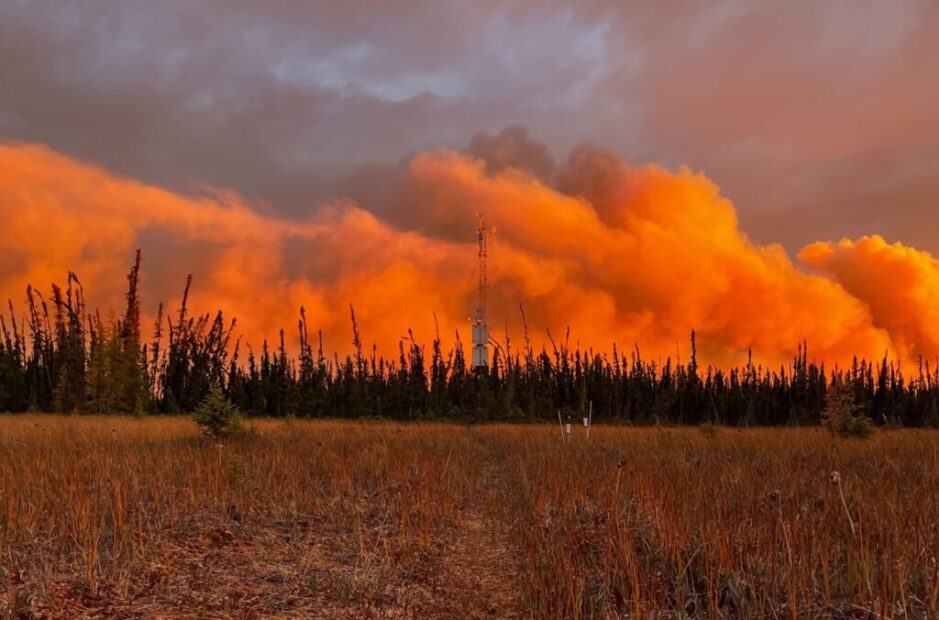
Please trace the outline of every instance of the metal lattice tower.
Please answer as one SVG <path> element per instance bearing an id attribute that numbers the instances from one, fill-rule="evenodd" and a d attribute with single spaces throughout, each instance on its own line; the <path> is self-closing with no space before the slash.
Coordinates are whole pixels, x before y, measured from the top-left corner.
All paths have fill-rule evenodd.
<path id="1" fill-rule="evenodd" d="M 488 236 L 493 232 L 493 228 L 485 222 L 483 216 L 479 213 L 479 225 L 477 229 L 478 247 L 478 303 L 473 328 L 472 369 L 487 368 L 489 360 L 488 354 L 489 338 L 487 322 L 487 290 L 488 286 L 487 271 L 487 248 Z"/>

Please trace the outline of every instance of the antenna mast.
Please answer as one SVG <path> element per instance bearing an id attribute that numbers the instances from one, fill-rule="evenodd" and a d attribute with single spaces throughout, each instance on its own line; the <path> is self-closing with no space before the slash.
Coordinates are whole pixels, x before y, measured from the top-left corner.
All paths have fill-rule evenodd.
<path id="1" fill-rule="evenodd" d="M 473 342 L 472 365 L 473 369 L 488 368 L 488 352 L 487 301 L 488 280 L 487 275 L 487 245 L 488 237 L 493 231 L 492 226 L 486 223 L 481 213 L 478 213 L 479 225 L 477 229 L 478 247 L 478 303 L 473 328 Z"/>

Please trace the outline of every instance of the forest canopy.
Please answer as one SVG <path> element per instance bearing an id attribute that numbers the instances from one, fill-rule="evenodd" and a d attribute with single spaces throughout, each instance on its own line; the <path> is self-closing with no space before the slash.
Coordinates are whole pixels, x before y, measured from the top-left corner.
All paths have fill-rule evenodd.
<path id="1" fill-rule="evenodd" d="M 353 308 L 348 309 L 354 353 L 342 357 L 324 352 L 321 332 L 311 333 L 305 308 L 300 307 L 297 326 L 299 351 L 288 354 L 283 328 L 276 344 L 265 341 L 257 352 L 236 335 L 236 319 L 226 319 L 222 313 L 193 315 L 187 306 L 192 279 L 187 278 L 179 308 L 167 313 L 160 304 L 152 330 L 144 336 L 138 293 L 141 261 L 139 250 L 127 276 L 126 306 L 120 316 L 89 310 L 78 275 L 69 273 L 64 287 L 53 285 L 49 298 L 28 286 L 24 313 L 20 319 L 11 300 L 7 316 L 0 315 L 0 411 L 154 414 L 191 412 L 215 386 L 247 416 L 348 418 L 377 417 L 405 420 L 433 419 L 523 421 L 556 419 L 557 414 L 582 416 L 592 406 L 594 419 L 607 422 L 751 425 L 812 425 L 820 423 L 829 390 L 848 394 L 859 414 L 880 425 L 939 426 L 939 365 L 923 359 L 909 379 L 887 356 L 878 361 L 855 358 L 850 367 L 828 367 L 809 358 L 808 343 L 802 342 L 790 364 L 774 368 L 748 362 L 739 368 L 698 367 L 694 330 L 690 331 L 691 353 L 688 360 L 645 361 L 637 345 L 625 352 L 612 342 L 609 353 L 570 346 L 569 335 L 559 340 L 548 334 L 549 347 L 533 348 L 526 325 L 523 345 L 492 341 L 492 361 L 486 369 L 471 369 L 458 331 L 447 345 L 438 333 L 428 348 L 407 331 L 394 358 L 380 357 L 375 346 L 365 348 Z"/>

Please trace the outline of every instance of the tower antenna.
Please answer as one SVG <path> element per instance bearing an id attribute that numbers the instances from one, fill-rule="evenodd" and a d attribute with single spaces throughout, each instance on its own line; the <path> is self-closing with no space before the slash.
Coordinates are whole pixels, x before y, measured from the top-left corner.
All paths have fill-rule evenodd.
<path id="1" fill-rule="evenodd" d="M 472 364 L 473 369 L 487 368 L 489 360 L 488 352 L 489 340 L 487 321 L 487 290 L 488 286 L 487 271 L 487 250 L 488 236 L 494 232 L 494 228 L 486 222 L 482 213 L 478 213 L 479 225 L 477 229 L 478 249 L 478 303 L 473 328 L 473 341 Z"/>

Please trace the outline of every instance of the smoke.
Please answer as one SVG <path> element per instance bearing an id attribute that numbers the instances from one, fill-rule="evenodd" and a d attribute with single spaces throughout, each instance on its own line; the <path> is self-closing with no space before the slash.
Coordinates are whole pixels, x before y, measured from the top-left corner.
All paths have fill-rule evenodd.
<path id="1" fill-rule="evenodd" d="M 898 243 L 888 244 L 881 236 L 864 236 L 855 242 L 847 239 L 837 242 L 818 242 L 805 247 L 798 256 L 801 262 L 830 274 L 852 295 L 861 300 L 869 309 L 874 322 L 890 334 L 900 359 L 914 361 L 920 356 L 928 358 L 936 355 L 939 350 L 939 262 L 931 254 Z"/>
<path id="2" fill-rule="evenodd" d="M 315 206 L 304 220 L 273 217 L 234 194 L 212 190 L 193 196 L 179 195 L 118 176 L 36 145 L 0 144 L 0 247 L 0 295 L 20 301 L 27 282 L 44 289 L 71 269 L 78 273 L 91 300 L 102 306 L 120 307 L 126 269 L 136 246 L 144 250 L 143 297 L 146 311 L 162 300 L 174 304 L 187 273 L 194 273 L 192 305 L 203 312 L 220 308 L 239 317 L 239 330 L 254 346 L 286 327 L 288 342 L 293 339 L 299 306 L 305 306 L 311 326 L 323 328 L 326 351 L 351 349 L 350 303 L 354 306 L 364 342 L 376 342 L 381 353 L 392 356 L 410 327 L 419 341 L 429 342 L 437 329 L 446 340 L 458 329 L 466 336 L 475 300 L 475 227 L 477 211 L 484 213 L 497 229 L 490 246 L 490 319 L 495 337 L 521 343 L 519 304 L 523 303 L 534 344 L 546 344 L 548 329 L 560 345 L 569 326 L 571 343 L 607 352 L 615 341 L 622 349 L 638 344 L 646 355 L 686 357 L 689 331 L 696 328 L 702 362 L 741 364 L 752 346 L 756 359 L 775 364 L 788 359 L 805 339 L 815 359 L 843 363 L 853 357 L 937 352 L 939 341 L 927 328 L 935 322 L 936 263 L 927 255 L 871 237 L 855 244 L 815 244 L 799 255 L 806 265 L 829 272 L 834 278 L 799 270 L 779 245 L 755 245 L 739 229 L 734 207 L 707 178 L 684 168 L 675 173 L 655 166 L 630 167 L 614 154 L 589 145 L 578 148 L 559 166 L 523 133 L 515 131 L 474 141 L 477 155 L 441 150 L 417 154 L 392 170 L 394 192 L 375 213 L 346 200 Z M 871 283 L 859 274 L 877 271 Z M 512 149 L 501 148 L 498 140 L 510 140 Z"/>

